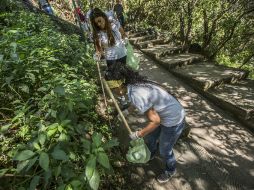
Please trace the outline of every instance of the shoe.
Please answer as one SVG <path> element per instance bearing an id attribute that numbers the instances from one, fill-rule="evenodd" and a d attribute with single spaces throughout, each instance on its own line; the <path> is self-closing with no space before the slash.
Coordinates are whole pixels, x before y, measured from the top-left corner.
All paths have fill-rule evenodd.
<path id="1" fill-rule="evenodd" d="M 170 173 L 166 171 L 165 172 L 161 174 L 157 177 L 157 181 L 160 183 L 164 183 L 169 181 L 169 179 L 177 172 Z"/>

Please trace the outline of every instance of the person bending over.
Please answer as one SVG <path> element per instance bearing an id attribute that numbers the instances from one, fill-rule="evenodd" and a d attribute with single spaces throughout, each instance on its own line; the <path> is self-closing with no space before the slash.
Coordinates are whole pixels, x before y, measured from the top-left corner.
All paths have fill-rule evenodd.
<path id="1" fill-rule="evenodd" d="M 105 75 L 105 79 L 115 95 L 121 96 L 126 95 L 133 106 L 137 108 L 142 113 L 146 115 L 148 119 L 147 125 L 141 130 L 133 132 L 129 137 L 133 140 L 143 137 L 151 153 L 151 158 L 154 157 L 157 150 L 157 142 L 159 142 L 159 149 L 160 155 L 165 162 L 165 168 L 162 174 L 157 177 L 157 181 L 161 183 L 168 181 L 172 175 L 174 175 L 176 171 L 176 160 L 173 151 L 173 147 L 185 127 L 185 113 L 184 109 L 178 101 L 162 87 L 158 84 L 152 81 L 150 81 L 124 65 L 118 63 L 107 69 Z"/>

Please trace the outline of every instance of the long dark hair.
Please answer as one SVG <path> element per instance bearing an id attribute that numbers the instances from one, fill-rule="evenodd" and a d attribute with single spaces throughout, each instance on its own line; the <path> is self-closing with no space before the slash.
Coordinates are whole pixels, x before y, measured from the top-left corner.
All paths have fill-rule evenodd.
<path id="1" fill-rule="evenodd" d="M 92 25 L 93 31 L 93 36 L 96 41 L 98 41 L 98 33 L 99 33 L 101 29 L 99 28 L 95 22 L 95 20 L 97 17 L 101 17 L 105 19 L 105 28 L 109 41 L 109 45 L 111 46 L 115 45 L 115 40 L 113 35 L 112 28 L 107 16 L 102 10 L 98 8 L 94 8 L 91 13 L 90 16 L 90 20 Z"/>
<path id="2" fill-rule="evenodd" d="M 147 77 L 141 75 L 136 71 L 133 70 L 127 66 L 119 62 L 117 62 L 108 67 L 105 74 L 105 79 L 108 80 L 122 80 L 125 82 L 123 83 L 126 87 L 129 84 L 136 85 L 140 84 L 144 85 L 147 83 L 149 83 L 149 81 L 147 78 Z"/>
<path id="3" fill-rule="evenodd" d="M 119 62 L 116 62 L 108 67 L 105 73 L 105 79 L 106 81 L 113 80 L 120 80 L 124 81 L 123 85 L 126 86 L 129 84 L 137 86 L 141 86 L 149 88 L 151 88 L 151 85 L 154 85 L 159 87 L 168 93 L 172 96 L 178 101 L 178 100 L 175 94 L 171 92 L 164 86 L 160 84 L 155 81 L 151 80 L 146 77 L 141 75 L 136 71 L 133 70 L 127 66 Z"/>
<path id="4" fill-rule="evenodd" d="M 160 87 L 163 90 L 165 91 L 173 97 L 181 104 L 178 100 L 175 94 L 171 92 L 162 85 L 154 81 L 149 79 L 146 77 L 141 75 L 136 71 L 133 70 L 127 66 L 119 62 L 117 62 L 109 66 L 105 74 L 105 78 L 107 81 L 110 80 L 121 80 L 125 82 L 123 84 L 126 88 L 128 84 L 129 84 L 137 86 L 141 86 L 149 88 L 153 88 L 150 86 L 153 85 Z"/>

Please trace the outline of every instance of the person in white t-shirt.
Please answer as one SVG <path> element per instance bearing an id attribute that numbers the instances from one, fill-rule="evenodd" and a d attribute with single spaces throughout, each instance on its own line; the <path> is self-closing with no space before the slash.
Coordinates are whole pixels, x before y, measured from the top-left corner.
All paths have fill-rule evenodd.
<path id="1" fill-rule="evenodd" d="M 93 37 L 95 45 L 97 58 L 100 59 L 101 57 L 105 57 L 107 64 L 108 68 L 109 67 L 114 64 L 114 63 L 119 62 L 123 64 L 127 64 L 126 63 L 127 50 L 125 46 L 127 42 L 127 37 L 123 29 L 118 22 L 109 22 L 109 20 L 107 16 L 103 11 L 98 8 L 94 8 L 90 15 L 90 20 L 92 25 L 93 31 Z"/>
<path id="2" fill-rule="evenodd" d="M 172 175 L 174 175 L 176 171 L 176 160 L 173 151 L 173 147 L 185 127 L 185 113 L 184 109 L 177 99 L 166 91 L 163 87 L 156 83 L 147 79 L 124 65 L 117 63 L 112 66 L 113 67 L 108 68 L 105 74 L 105 78 L 110 89 L 112 89 L 113 93 L 119 96 L 127 95 L 129 102 L 143 114 L 147 115 L 148 121 L 147 126 L 130 134 L 130 138 L 133 140 L 144 137 L 147 145 L 151 153 L 151 157 L 154 157 L 157 150 L 157 143 L 159 140 L 159 149 L 161 157 L 165 160 L 165 169 L 162 174 L 157 177 L 157 181 L 161 183 L 168 181 Z"/>

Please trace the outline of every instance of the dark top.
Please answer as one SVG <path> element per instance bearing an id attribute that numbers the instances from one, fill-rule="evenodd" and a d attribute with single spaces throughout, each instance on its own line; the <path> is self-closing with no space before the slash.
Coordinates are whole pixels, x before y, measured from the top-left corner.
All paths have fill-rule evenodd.
<path id="1" fill-rule="evenodd" d="M 123 15 L 124 10 L 123 12 L 123 6 L 120 4 L 116 4 L 114 7 L 114 11 L 115 11 L 117 16 L 119 16 Z"/>

